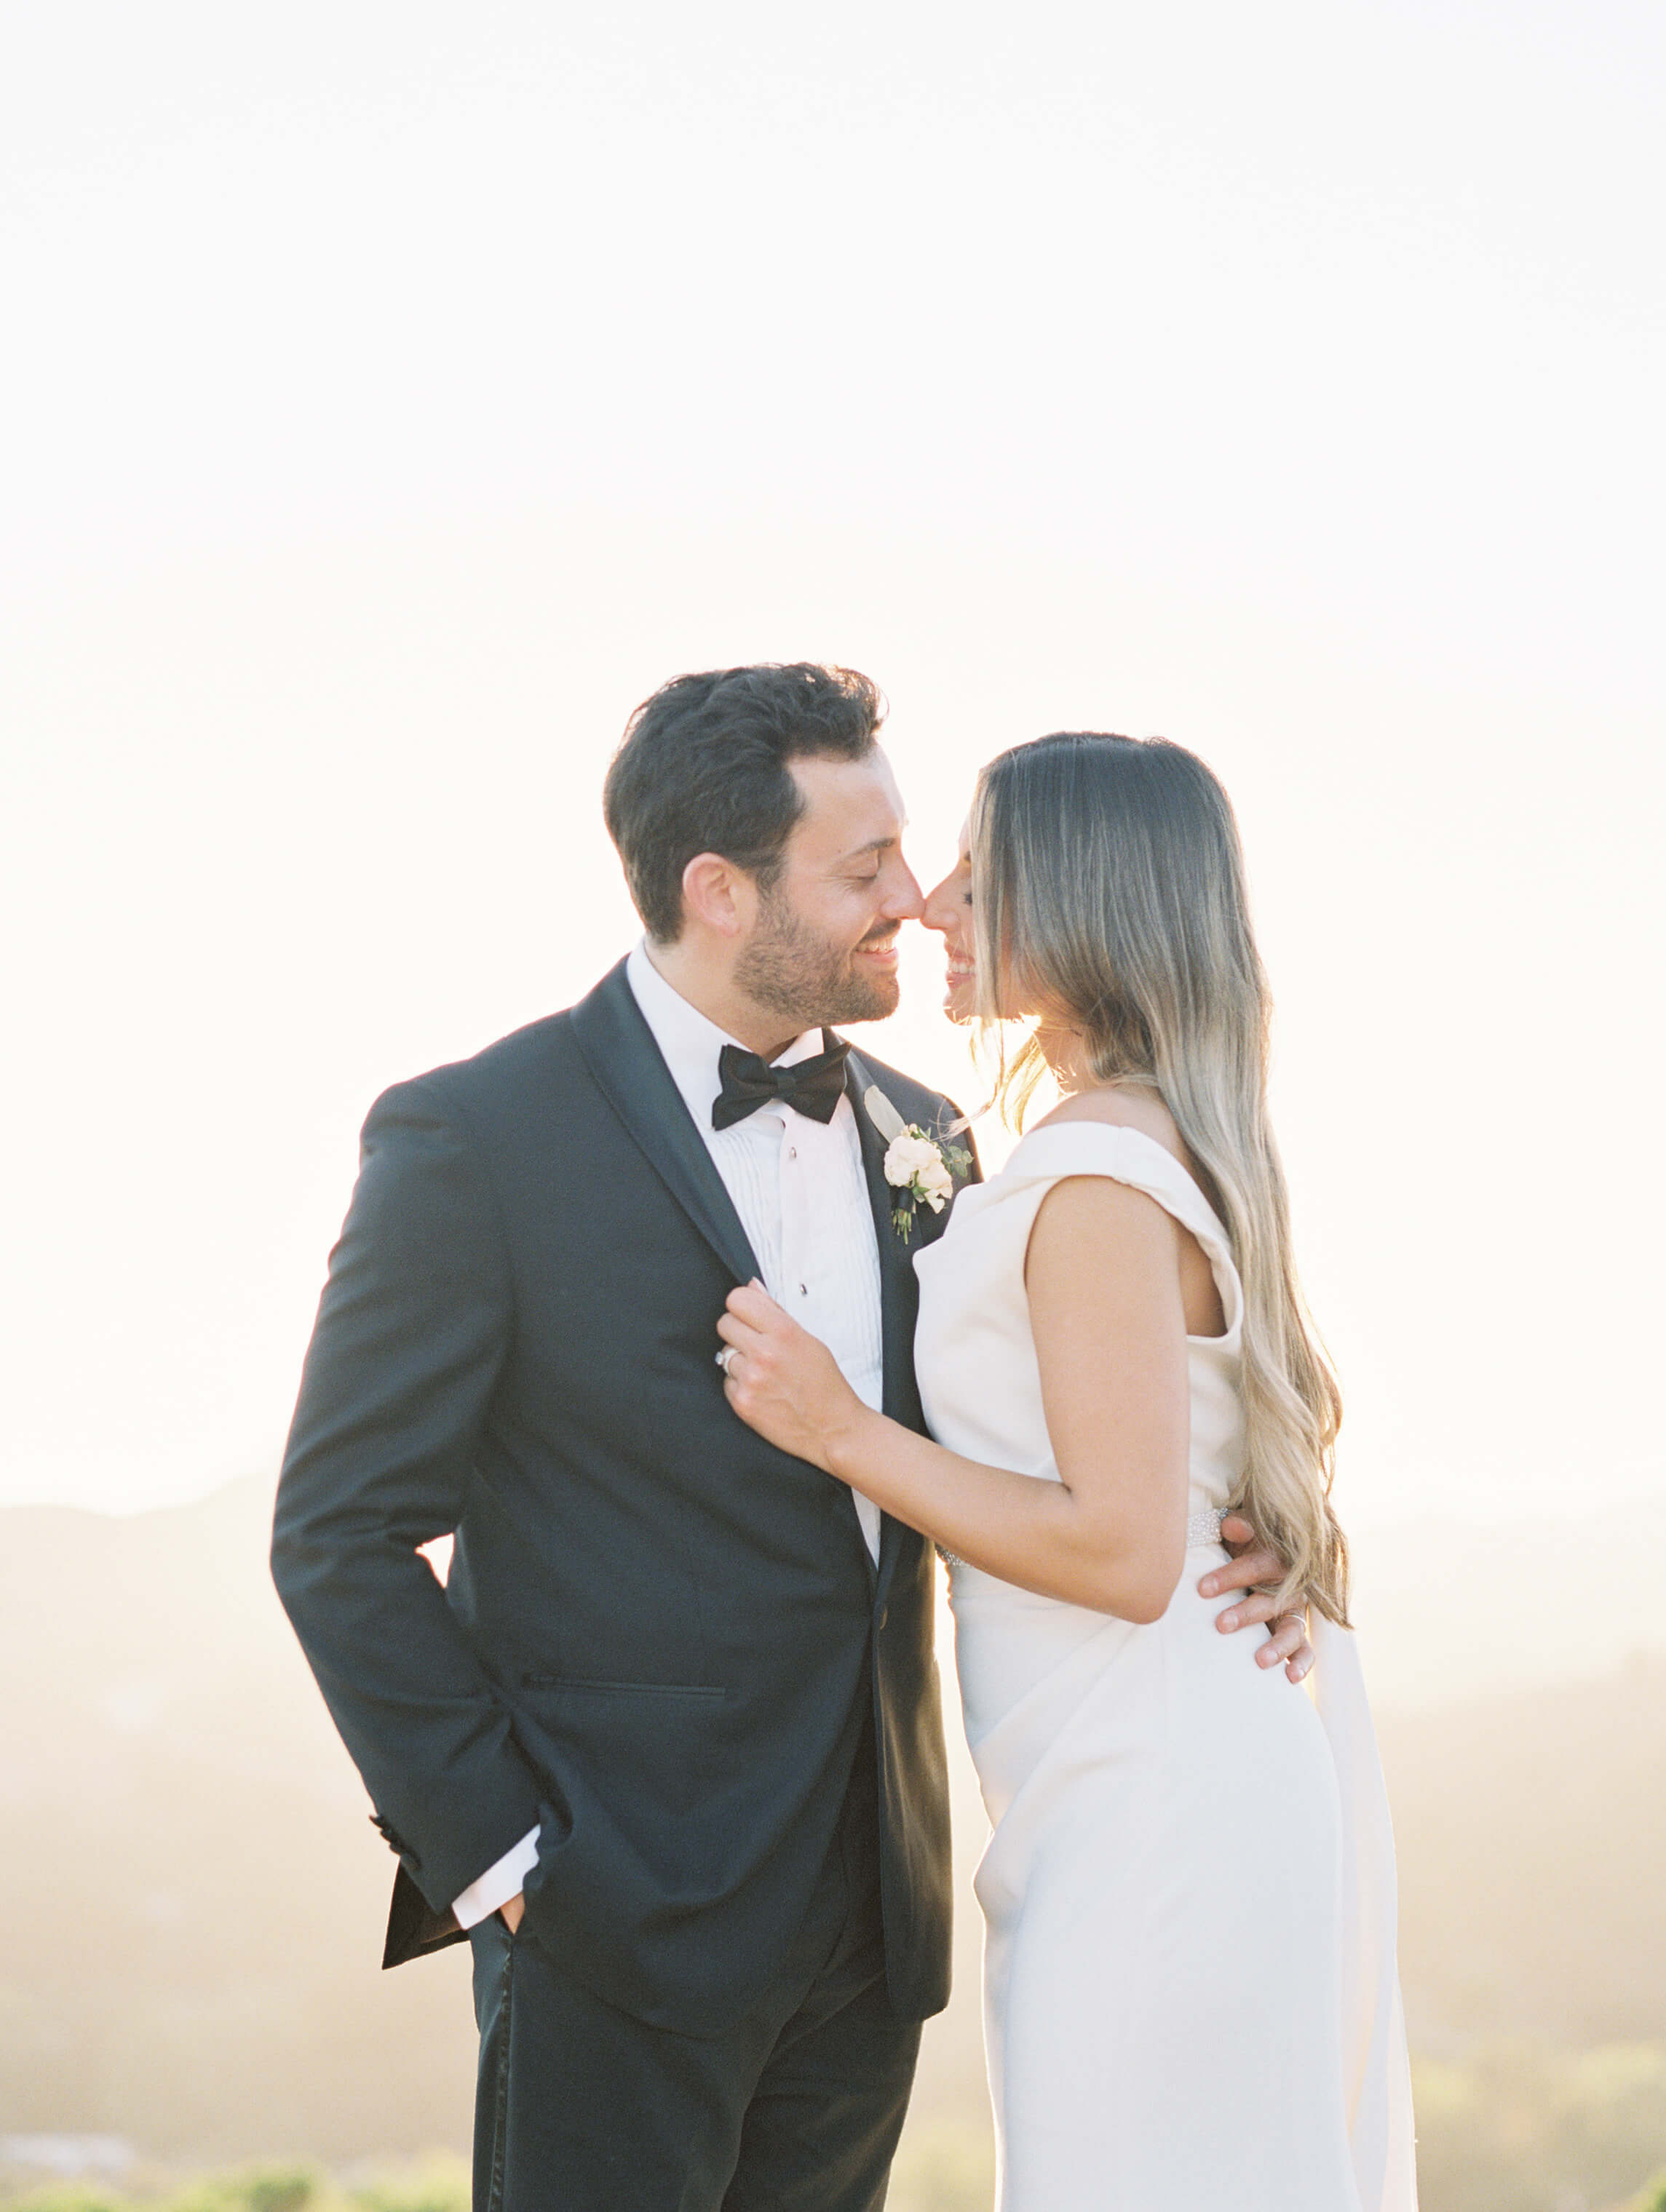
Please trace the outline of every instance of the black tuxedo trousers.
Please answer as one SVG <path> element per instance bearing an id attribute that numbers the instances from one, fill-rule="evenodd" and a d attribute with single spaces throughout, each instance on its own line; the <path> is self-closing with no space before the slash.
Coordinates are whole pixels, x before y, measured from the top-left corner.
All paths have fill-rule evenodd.
<path id="1" fill-rule="evenodd" d="M 537 1823 L 542 1832 L 522 1931 L 572 1984 L 652 2031 L 723 2037 L 756 2014 L 812 1914 L 862 1743 L 873 1765 L 877 1885 L 885 1999 L 897 2020 L 916 2022 L 946 2002 L 950 1917 L 946 1789 L 934 1659 L 931 1547 L 887 1519 L 875 1571 L 847 1490 L 739 1424 L 723 1398 L 714 1327 L 730 1288 L 758 1273 L 733 1206 L 635 1005 L 621 964 L 580 1005 L 381 1097 L 364 1127 L 361 1172 L 322 1299 L 278 1490 L 272 1565 L 281 1595 L 399 1863 L 385 1963 L 457 1939 L 450 1901 Z M 911 1255 L 941 1224 L 922 1209 L 909 1246 L 891 1225 L 880 1140 L 859 1102 L 876 1082 L 907 1121 L 943 1126 L 950 1103 L 854 1053 L 848 1064 L 881 1253 L 886 1412 L 921 1425 L 909 1356 L 915 1304 Z M 416 1547 L 454 1531 L 453 1567 L 442 1589 Z"/>
<path id="2" fill-rule="evenodd" d="M 473 1929 L 475 2002 L 481 2033 L 474 2170 L 477 2212 L 879 2212 L 903 2124 L 919 2047 L 920 2023 L 898 2019 L 886 1994 L 872 1740 L 860 1741 L 844 1810 L 802 1926 L 779 1959 L 772 1983 L 722 2036 L 692 2038 L 646 2027 L 571 1980 L 544 1947 L 510 1934 L 496 1914 Z"/>

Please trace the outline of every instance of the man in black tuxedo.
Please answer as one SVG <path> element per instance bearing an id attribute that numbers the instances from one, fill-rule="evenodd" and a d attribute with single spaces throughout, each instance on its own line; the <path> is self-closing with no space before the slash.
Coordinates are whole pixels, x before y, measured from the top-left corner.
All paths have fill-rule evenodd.
<path id="1" fill-rule="evenodd" d="M 725 1403 L 715 1327 L 731 1288 L 757 1278 L 827 1341 L 858 1391 L 901 1422 L 923 1426 L 911 1365 L 915 1252 L 945 1222 L 922 1207 L 901 1237 L 866 1095 L 877 1085 L 904 1121 L 949 1133 L 954 1105 L 848 1047 L 831 1029 L 895 1009 L 895 938 L 922 900 L 901 854 L 901 802 L 875 735 L 883 709 L 873 684 L 851 672 L 800 665 L 678 678 L 637 709 L 607 778 L 607 817 L 648 935 L 580 1004 L 381 1097 L 364 1125 L 361 1173 L 324 1293 L 282 1474 L 272 1552 L 277 1585 L 398 1861 L 384 1964 L 469 1937 L 481 2040 L 474 2189 L 477 2212 L 866 2212 L 882 2205 L 924 2020 L 947 2001 L 950 1927 L 948 1810 L 933 1635 L 931 1547 L 739 1423 Z M 453 1567 L 442 1589 L 416 1547 L 454 1531 Z"/>

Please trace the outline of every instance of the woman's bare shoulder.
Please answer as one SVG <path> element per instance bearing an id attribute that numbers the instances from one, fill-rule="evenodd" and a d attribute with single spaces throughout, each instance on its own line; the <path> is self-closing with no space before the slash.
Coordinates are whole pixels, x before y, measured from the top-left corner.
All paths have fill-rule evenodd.
<path id="1" fill-rule="evenodd" d="M 1030 1258 L 1039 1260 L 1043 1276 L 1067 1285 L 1071 1297 L 1087 1297 L 1109 1289 L 1107 1262 L 1113 1255 L 1129 1283 L 1151 1285 L 1170 1278 L 1177 1252 L 1183 1328 L 1195 1337 L 1221 1335 L 1226 1323 L 1210 1261 L 1194 1234 L 1154 1197 L 1136 1187 L 1083 1176 L 1067 1178 L 1049 1190 L 1039 1210 L 1026 1260 L 1026 1285 L 1031 1284 Z M 1105 1086 L 1067 1098 L 1044 1120 L 1055 1125 L 1086 1121 L 1134 1129 L 1164 1149 L 1201 1188 L 1199 1171 L 1167 1107 L 1155 1090 Z"/>

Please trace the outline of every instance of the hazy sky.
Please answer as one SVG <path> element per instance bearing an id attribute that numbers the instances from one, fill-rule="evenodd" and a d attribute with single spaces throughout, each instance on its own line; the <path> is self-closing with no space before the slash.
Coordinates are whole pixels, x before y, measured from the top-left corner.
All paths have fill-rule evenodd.
<path id="1" fill-rule="evenodd" d="M 1237 799 L 1280 1012 L 1278 1103 L 1310 1290 L 1349 1388 L 1344 1510 L 1364 1518 L 1666 1492 L 1658 1427 L 1663 767 L 1663 15 L 1638 4 L 912 7 L 612 6 L 81 7 L 11 10 L 0 41 L 3 877 L 10 994 L 4 1498 L 143 1505 L 275 1462 L 362 1113 L 380 1086 L 571 1000 L 629 942 L 632 921 L 596 814 L 600 775 L 629 708 L 670 672 L 742 658 L 839 658 L 883 684 L 921 875 L 945 866 L 976 763 L 1005 743 L 1064 724 L 1166 733 L 1202 751 Z M 908 1011 L 873 1046 L 972 1098 L 959 1042 L 935 1016 L 941 960 L 921 937 L 907 967 Z"/>

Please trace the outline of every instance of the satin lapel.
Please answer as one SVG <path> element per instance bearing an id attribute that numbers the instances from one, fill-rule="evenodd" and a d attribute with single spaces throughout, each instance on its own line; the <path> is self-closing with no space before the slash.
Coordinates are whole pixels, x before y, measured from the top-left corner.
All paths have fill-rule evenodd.
<path id="1" fill-rule="evenodd" d="M 914 1425 L 919 1419 L 913 1382 L 912 1345 L 917 1300 L 911 1248 L 893 1227 L 891 1210 L 892 1192 L 884 1176 L 883 1161 L 886 1146 L 862 1103 L 864 1093 L 875 1083 L 873 1073 L 853 1049 L 847 1060 L 846 1085 L 855 1115 L 880 1260 L 885 1413 Z"/>
<path id="2" fill-rule="evenodd" d="M 622 961 L 572 1012 L 573 1031 L 592 1076 L 654 1170 L 740 1284 L 762 1275 L 727 1191 L 637 1006 Z"/>
<path id="3" fill-rule="evenodd" d="M 847 1088 L 855 1115 L 880 1261 L 885 1413 L 914 1429 L 921 1428 L 922 1419 L 913 1370 L 913 1341 L 919 1296 L 913 1266 L 913 1248 L 894 1228 L 891 1213 L 892 1193 L 882 1170 L 886 1145 L 861 1102 L 876 1079 L 853 1049 L 847 1060 Z M 894 1568 L 897 1549 L 908 1532 L 901 1523 L 883 1516 L 876 1597 L 881 1598 Z"/>

